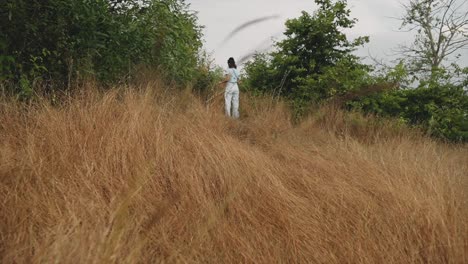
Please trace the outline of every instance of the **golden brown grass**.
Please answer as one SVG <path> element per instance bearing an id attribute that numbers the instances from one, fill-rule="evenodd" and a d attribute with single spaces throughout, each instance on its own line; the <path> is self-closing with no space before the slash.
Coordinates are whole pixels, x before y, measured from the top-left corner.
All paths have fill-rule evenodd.
<path id="1" fill-rule="evenodd" d="M 52 106 L 45 101 L 26 106 L 7 100 L 0 104 L 0 262 L 5 263 L 344 263 L 468 263 L 468 151 L 466 146 L 451 146 L 435 142 L 392 124 L 378 124 L 369 119 L 325 107 L 298 126 L 292 126 L 286 106 L 267 99 L 242 98 L 243 119 L 237 122 L 223 117 L 219 98 L 209 110 L 188 92 L 181 93 L 169 92 L 155 83 L 140 89 L 121 89 L 103 93 L 89 91 L 74 95 L 61 106 Z"/>

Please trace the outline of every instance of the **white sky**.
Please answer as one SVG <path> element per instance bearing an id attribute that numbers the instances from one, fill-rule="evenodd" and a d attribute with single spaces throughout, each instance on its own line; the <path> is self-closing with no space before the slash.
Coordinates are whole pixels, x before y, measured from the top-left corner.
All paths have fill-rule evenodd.
<path id="1" fill-rule="evenodd" d="M 262 50 L 270 46 L 272 37 L 281 38 L 282 33 L 285 29 L 284 24 L 287 19 L 300 16 L 302 10 L 311 13 L 317 8 L 313 0 L 187 0 L 193 10 L 198 12 L 199 23 L 205 26 L 204 32 L 205 48 L 210 53 L 217 64 L 224 67 L 228 58 L 233 57 L 238 59 L 256 50 Z M 371 55 L 378 58 L 387 60 L 391 58 L 399 44 L 411 43 L 413 35 L 409 33 L 399 32 L 400 22 L 396 18 L 403 14 L 404 10 L 400 3 L 407 0 L 349 0 L 348 5 L 351 10 L 351 17 L 359 19 L 358 23 L 347 34 L 349 39 L 366 35 L 370 37 L 370 43 L 358 51 L 357 55 L 364 56 Z M 277 14 L 278 18 L 259 23 L 240 32 L 226 43 L 221 45 L 230 32 L 243 23 L 258 18 Z M 468 66 L 468 51 L 464 50 L 460 63 Z"/>

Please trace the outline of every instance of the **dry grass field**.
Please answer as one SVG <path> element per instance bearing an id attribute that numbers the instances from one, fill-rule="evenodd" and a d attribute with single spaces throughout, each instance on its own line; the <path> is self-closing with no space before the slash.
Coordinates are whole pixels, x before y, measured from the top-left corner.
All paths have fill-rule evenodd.
<path id="1" fill-rule="evenodd" d="M 217 98 L 209 108 L 189 92 L 170 92 L 157 82 L 150 82 L 137 89 L 117 88 L 103 93 L 90 87 L 65 99 L 63 104 L 53 106 L 44 99 L 27 105 L 8 99 L 0 100 L 0 263 L 468 263 L 468 147 L 461 145 L 449 145 L 434 141 L 393 121 L 385 122 L 328 107 L 316 111 L 299 124 L 292 124 L 289 111 L 283 103 L 267 98 L 241 97 L 241 120 L 231 120 L 223 116 L 221 98 Z"/>

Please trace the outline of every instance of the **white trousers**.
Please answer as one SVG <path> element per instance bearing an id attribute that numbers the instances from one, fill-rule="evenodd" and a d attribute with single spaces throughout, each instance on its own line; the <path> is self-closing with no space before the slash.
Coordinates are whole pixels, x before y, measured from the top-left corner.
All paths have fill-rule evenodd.
<path id="1" fill-rule="evenodd" d="M 239 118 L 239 89 L 237 83 L 228 83 L 225 90 L 225 110 L 226 116 L 235 118 L 235 119 Z M 232 110 L 231 112 L 231 108 L 232 106 Z"/>

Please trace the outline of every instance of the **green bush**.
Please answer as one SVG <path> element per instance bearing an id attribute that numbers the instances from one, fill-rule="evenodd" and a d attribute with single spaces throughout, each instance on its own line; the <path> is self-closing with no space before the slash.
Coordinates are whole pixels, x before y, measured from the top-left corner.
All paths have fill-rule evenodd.
<path id="1" fill-rule="evenodd" d="M 427 130 L 431 135 L 451 141 L 468 142 L 468 95 L 463 84 L 441 83 L 434 82 L 428 83 L 422 82 L 420 86 L 414 89 L 388 90 L 352 100 L 347 103 L 350 108 L 356 110 L 360 110 L 369 113 L 374 113 L 384 117 L 395 117 L 409 124 L 419 126 Z"/>
<path id="2" fill-rule="evenodd" d="M 92 77 L 106 83 L 127 78 L 132 72 L 134 66 L 142 64 L 162 69 L 168 77 L 182 83 L 190 82 L 196 74 L 198 55 L 201 45 L 201 32 L 195 15 L 188 10 L 188 6 L 181 0 L 132 0 L 128 1 L 116 0 L 112 1 L 104 0 L 50 0 L 46 1 L 30 0 L 3 0 L 0 5 L 0 50 L 0 80 L 8 80 L 16 84 L 16 92 L 21 92 L 23 79 L 32 84 L 39 81 L 47 84 L 48 89 L 63 89 L 69 86 L 70 82 L 78 78 Z"/>

